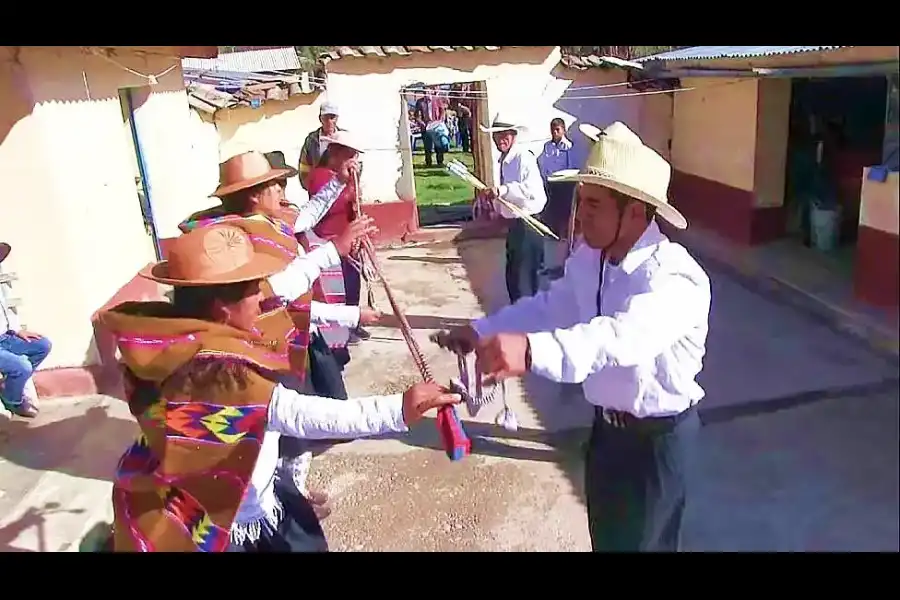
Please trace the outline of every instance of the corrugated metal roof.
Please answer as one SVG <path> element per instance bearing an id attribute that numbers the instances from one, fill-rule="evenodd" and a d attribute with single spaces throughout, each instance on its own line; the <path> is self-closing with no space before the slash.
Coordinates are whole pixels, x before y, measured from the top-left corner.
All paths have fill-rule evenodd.
<path id="1" fill-rule="evenodd" d="M 293 47 L 276 48 L 253 50 L 220 54 L 214 59 L 208 59 L 186 58 L 182 60 L 182 68 L 209 71 L 227 71 L 248 73 L 298 70 L 302 68 L 298 57 Z"/>
<path id="2" fill-rule="evenodd" d="M 644 62 L 652 60 L 668 61 L 675 60 L 707 60 L 725 58 L 736 58 L 770 56 L 812 52 L 829 51 L 844 48 L 849 46 L 695 46 L 671 51 L 636 59 L 637 62 Z"/>
<path id="3" fill-rule="evenodd" d="M 415 53 L 445 52 L 482 50 L 495 51 L 502 47 L 499 46 L 376 46 L 342 46 L 330 52 L 321 54 L 319 58 L 324 61 L 336 60 L 346 57 L 365 57 L 374 56 L 378 57 L 395 56 L 405 56 Z"/>

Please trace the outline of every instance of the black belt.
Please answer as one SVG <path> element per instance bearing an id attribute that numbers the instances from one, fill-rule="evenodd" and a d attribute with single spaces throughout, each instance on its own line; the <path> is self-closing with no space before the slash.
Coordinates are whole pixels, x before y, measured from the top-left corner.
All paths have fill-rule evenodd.
<path id="1" fill-rule="evenodd" d="M 681 413 L 673 415 L 650 417 L 639 417 L 627 412 L 595 406 L 595 420 L 600 421 L 616 429 L 629 430 L 627 429 L 639 430 L 643 429 L 650 430 L 661 430 L 670 429 L 679 423 L 695 409 L 695 404 Z"/>

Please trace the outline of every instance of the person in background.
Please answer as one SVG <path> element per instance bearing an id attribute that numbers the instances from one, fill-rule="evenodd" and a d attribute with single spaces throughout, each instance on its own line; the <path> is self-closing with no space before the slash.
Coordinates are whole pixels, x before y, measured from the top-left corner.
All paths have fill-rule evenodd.
<path id="1" fill-rule="evenodd" d="M 490 204 L 494 212 L 510 221 L 506 241 L 506 281 L 510 303 L 515 303 L 519 298 L 535 294 L 539 288 L 539 275 L 543 260 L 543 238 L 498 201 L 498 197 L 517 206 L 529 215 L 540 215 L 546 205 L 547 197 L 536 158 L 532 152 L 516 144 L 517 134 L 522 127 L 512 119 L 498 115 L 490 127 L 480 126 L 483 132 L 491 133 L 495 144 L 500 153 L 500 186 L 480 193 L 476 202 Z"/>
<path id="2" fill-rule="evenodd" d="M 547 193 L 547 205 L 543 212 L 543 222 L 559 237 L 559 241 L 547 238 L 543 240 L 544 252 L 544 273 L 549 281 L 561 276 L 568 249 L 567 237 L 571 213 L 574 184 L 569 182 L 552 182 L 547 180 L 553 173 L 573 168 L 572 159 L 572 143 L 566 136 L 565 122 L 560 118 L 553 118 L 550 123 L 551 139 L 545 143 L 541 154 L 538 158 L 538 162 Z"/>
<path id="3" fill-rule="evenodd" d="M 338 126 L 339 110 L 335 103 L 325 102 L 321 106 L 319 116 L 321 127 L 310 133 L 306 138 L 302 147 L 299 162 L 299 178 L 301 186 L 309 192 L 307 182 L 309 173 L 318 163 L 328 146 L 327 137 L 340 130 Z"/>
<path id="4" fill-rule="evenodd" d="M 50 353 L 51 343 L 47 338 L 35 333 L 20 329 L 17 316 L 6 304 L 5 295 L 0 291 L 0 332 L 0 370 L 3 380 L 0 384 L 0 399 L 4 408 L 14 415 L 25 418 L 33 418 L 38 414 L 37 401 L 37 393 L 33 380 L 34 372 Z M 8 243 L 0 243 L 0 264 L 6 259 L 12 250 Z"/>
<path id="5" fill-rule="evenodd" d="M 422 97 L 417 100 L 415 107 L 415 117 L 421 133 L 425 152 L 425 167 L 433 166 L 432 154 L 436 154 L 437 166 L 443 166 L 444 158 L 444 149 L 436 142 L 434 128 L 435 124 L 443 122 L 445 115 L 446 105 L 443 99 L 436 96 L 433 90 L 426 88 Z"/>
<path id="6" fill-rule="evenodd" d="M 462 151 L 467 153 L 471 151 L 472 118 L 473 112 L 471 104 L 473 100 L 464 96 L 471 93 L 469 89 L 469 84 L 457 84 L 453 86 L 454 96 L 451 100 L 451 105 L 457 116 L 457 125 Z"/>
<path id="7" fill-rule="evenodd" d="M 288 269 L 292 258 L 277 247 L 286 235 L 272 227 L 264 234 L 258 219 L 246 218 L 196 229 L 174 240 L 167 260 L 151 265 L 140 272 L 142 278 L 173 286 L 172 302 L 126 302 L 100 314 L 100 321 L 116 336 L 125 371 L 128 406 L 140 426 L 140 437 L 122 456 L 113 482 L 112 499 L 114 518 L 111 550 L 130 552 L 327 552 L 327 539 L 308 499 L 278 476 L 278 444 L 282 437 L 310 439 L 353 439 L 392 432 L 405 432 L 430 409 L 458 403 L 461 398 L 432 383 L 418 383 L 401 394 L 339 400 L 303 394 L 282 384 L 280 377 L 290 369 L 286 344 L 257 333 L 266 297 L 264 280 Z"/>
<path id="8" fill-rule="evenodd" d="M 308 180 L 310 193 L 315 193 L 335 177 L 336 170 L 346 161 L 355 161 L 362 150 L 362 146 L 349 131 L 338 131 L 329 140 L 329 146 L 316 168 L 311 171 Z M 316 236 L 326 241 L 332 239 L 346 229 L 356 218 L 358 207 L 356 203 L 357 192 L 356 181 L 351 180 L 324 217 L 312 230 Z M 352 261 L 347 257 L 341 257 L 341 269 L 344 287 L 344 303 L 349 306 L 359 306 L 362 286 L 361 275 Z M 360 325 L 351 330 L 348 344 L 355 344 L 370 338 L 370 333 Z M 322 275 L 327 277 L 328 273 Z"/>
<path id="9" fill-rule="evenodd" d="M 471 324 L 437 336 L 440 345 L 462 352 L 476 351 L 478 368 L 490 381 L 519 376 L 530 372 L 553 381 L 581 384 L 595 415 L 585 462 L 585 485 L 590 536 L 594 551 L 678 551 L 685 503 L 690 498 L 701 424 L 696 406 L 706 394 L 697 381 L 706 351 L 711 297 L 709 277 L 684 247 L 667 239 L 656 222 L 659 217 L 678 229 L 687 228 L 687 219 L 667 201 L 672 166 L 625 125 L 618 121 L 604 130 L 582 124 L 581 129 L 594 143 L 585 166 L 579 173 L 560 177 L 577 183 L 577 209 L 583 241 L 568 260 L 564 276 L 552 283 L 550 288 Z"/>

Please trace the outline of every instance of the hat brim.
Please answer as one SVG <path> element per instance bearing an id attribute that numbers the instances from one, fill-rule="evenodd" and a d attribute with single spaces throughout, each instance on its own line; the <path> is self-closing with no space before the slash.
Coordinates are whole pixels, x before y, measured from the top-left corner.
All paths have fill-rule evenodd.
<path id="1" fill-rule="evenodd" d="M 165 260 L 147 265 L 138 273 L 141 277 L 158 283 L 180 287 L 201 287 L 223 285 L 257 280 L 266 278 L 282 271 L 289 265 L 290 259 L 269 254 L 257 253 L 249 263 L 214 280 L 186 280 L 172 277 L 169 268 L 169 262 Z"/>
<path id="2" fill-rule="evenodd" d="M 9 255 L 11 251 L 11 247 L 8 243 L 0 242 L 0 263 L 2 263 Z"/>
<path id="3" fill-rule="evenodd" d="M 515 124 L 506 125 L 506 124 L 487 127 L 479 124 L 480 130 L 485 133 L 492 133 L 508 131 L 513 131 L 517 132 L 523 130 L 525 127 L 521 125 Z"/>
<path id="4" fill-rule="evenodd" d="M 589 123 L 582 123 L 578 125 L 579 131 L 584 135 L 593 141 L 597 142 L 601 136 L 603 132 L 603 130 Z"/>
<path id="5" fill-rule="evenodd" d="M 235 192 L 250 188 L 260 184 L 279 179 L 289 177 L 290 169 L 273 169 L 264 174 L 250 179 L 244 180 L 223 186 L 221 185 L 214 191 L 212 195 L 218 197 L 226 196 Z"/>
<path id="6" fill-rule="evenodd" d="M 548 178 L 548 182 L 571 182 L 598 185 L 609 188 L 654 207 L 658 215 L 674 227 L 681 230 L 686 229 L 688 224 L 685 217 L 665 199 L 657 198 L 633 187 L 613 179 L 599 175 L 582 173 L 572 170 L 566 170 L 555 173 Z"/>
<path id="7" fill-rule="evenodd" d="M 341 140 L 333 137 L 327 136 L 323 136 L 321 139 L 329 144 L 341 145 L 348 148 L 361 154 L 365 152 L 360 143 L 352 140 Z"/>

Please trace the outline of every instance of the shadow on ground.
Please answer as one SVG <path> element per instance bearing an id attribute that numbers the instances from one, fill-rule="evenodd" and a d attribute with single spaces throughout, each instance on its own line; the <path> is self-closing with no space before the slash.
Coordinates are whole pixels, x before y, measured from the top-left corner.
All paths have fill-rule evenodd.
<path id="1" fill-rule="evenodd" d="M 0 443 L 0 457 L 16 465 L 37 471 L 54 471 L 82 478 L 111 481 L 114 473 L 115 465 L 124 450 L 134 439 L 137 425 L 132 421 L 119 418 L 110 414 L 108 406 L 92 406 L 82 413 L 72 416 L 54 415 L 62 418 L 42 422 L 43 414 L 33 422 L 14 420 L 4 424 L 3 439 Z M 51 412 L 45 407 L 42 413 Z"/>
<path id="2" fill-rule="evenodd" d="M 897 528 L 896 413 L 897 373 L 893 364 L 815 318 L 747 286 L 726 273 L 710 269 L 713 297 L 706 362 L 700 380 L 707 394 L 700 409 L 705 425 L 702 436 L 703 456 L 696 493 L 686 516 L 686 549 L 694 550 L 882 549 L 891 547 L 874 523 L 880 520 L 884 531 L 894 532 Z M 546 380 L 527 376 L 523 382 L 525 404 L 533 410 L 535 426 L 510 433 L 486 423 L 465 422 L 476 455 L 558 464 L 579 496 L 582 489 L 582 452 L 590 422 L 590 410 L 582 396 Z M 502 240 L 460 242 L 456 248 L 471 287 L 485 313 L 492 313 L 507 303 L 502 264 Z M 828 407 L 885 394 L 894 400 L 871 404 L 872 412 L 855 413 L 853 420 Z M 848 464 L 887 453 L 894 458 L 869 472 L 880 484 L 855 476 Z M 418 428 L 403 441 L 433 450 L 441 447 L 431 426 Z M 439 328 L 466 320 L 414 315 L 415 328 Z M 396 256 L 393 260 L 414 260 L 451 266 L 452 257 Z M 842 438 L 868 435 L 867 455 L 857 443 L 842 447 Z M 875 437 L 865 432 L 878 424 L 894 423 L 894 427 L 881 427 Z M 744 515 L 729 516 L 739 505 Z"/>
<path id="3" fill-rule="evenodd" d="M 21 518 L 0 528 L 0 552 L 46 552 L 51 551 L 46 541 L 47 536 L 45 528 L 46 517 L 56 513 L 82 514 L 86 511 L 82 509 L 63 509 L 58 502 L 46 502 L 42 508 L 30 507 Z M 38 541 L 38 550 L 23 549 L 12 543 L 24 532 L 35 528 Z"/>

